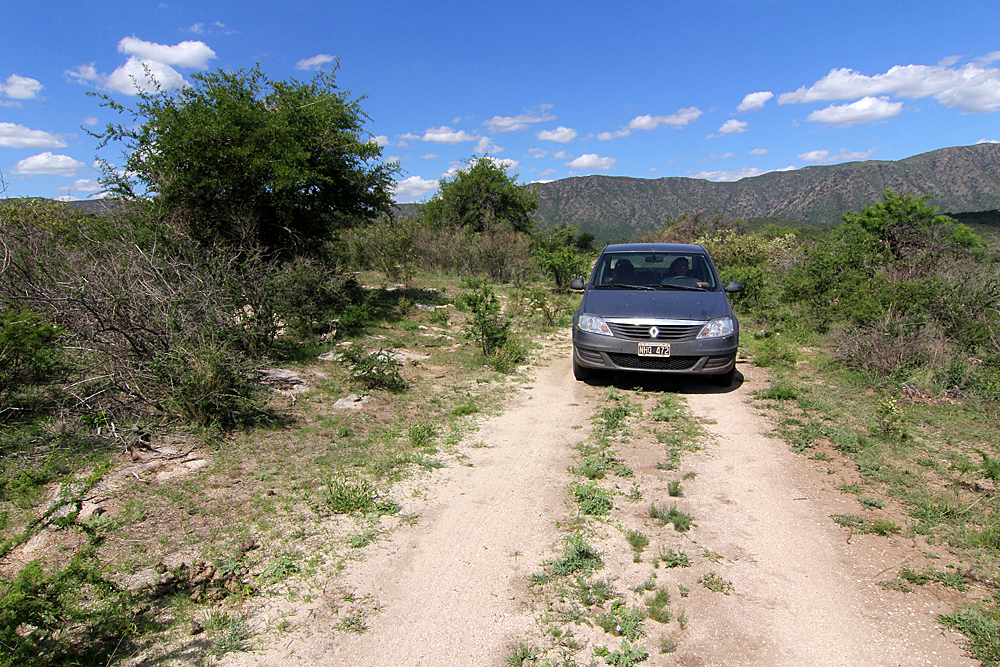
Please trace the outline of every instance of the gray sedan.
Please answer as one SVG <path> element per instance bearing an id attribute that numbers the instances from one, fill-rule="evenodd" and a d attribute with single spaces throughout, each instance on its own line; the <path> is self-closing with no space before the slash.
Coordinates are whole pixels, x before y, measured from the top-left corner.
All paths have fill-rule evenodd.
<path id="1" fill-rule="evenodd" d="M 725 293 L 742 291 L 742 284 L 734 280 L 723 286 L 716 268 L 704 247 L 687 244 L 616 244 L 607 246 L 597 260 L 589 282 L 577 279 L 571 283 L 571 288 L 584 290 L 582 302 L 574 317 L 573 336 L 573 371 L 578 380 L 588 379 L 597 370 L 616 370 L 709 375 L 716 384 L 727 386 L 733 383 L 739 336 L 739 325 Z"/>

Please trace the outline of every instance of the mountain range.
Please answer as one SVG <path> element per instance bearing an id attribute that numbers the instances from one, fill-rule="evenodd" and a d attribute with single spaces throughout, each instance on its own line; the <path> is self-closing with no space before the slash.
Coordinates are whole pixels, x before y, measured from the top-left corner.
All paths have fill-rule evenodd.
<path id="1" fill-rule="evenodd" d="M 806 223 L 839 223 L 843 214 L 880 201 L 886 188 L 900 194 L 931 195 L 930 204 L 962 220 L 974 219 L 979 212 L 991 212 L 987 217 L 995 225 L 1000 213 L 1000 144 L 985 143 L 971 146 L 944 148 L 896 161 L 871 160 L 772 172 L 731 182 L 716 182 L 680 176 L 655 179 L 599 175 L 581 176 L 528 185 L 538 194 L 539 206 L 535 216 L 542 227 L 567 224 L 594 235 L 598 241 L 629 239 L 645 232 L 656 230 L 679 218 L 696 215 L 741 219 L 779 218 Z M 107 204 L 99 201 L 71 202 L 71 206 L 92 214 L 101 212 Z M 413 215 L 419 207 L 415 204 L 402 204 L 397 207 L 397 215 Z"/>
<path id="2" fill-rule="evenodd" d="M 880 201 L 885 190 L 916 195 L 933 195 L 929 203 L 944 213 L 965 213 L 1000 210 L 1000 144 L 987 143 L 971 146 L 945 148 L 896 161 L 871 160 L 772 172 L 727 183 L 680 177 L 653 179 L 598 175 L 575 177 L 530 185 L 538 194 L 539 206 L 536 216 L 543 227 L 568 223 L 594 235 L 598 240 L 625 239 L 660 228 L 678 218 L 694 215 L 711 216 L 719 214 L 726 218 L 781 218 L 808 223 L 839 223 L 843 214 Z"/>

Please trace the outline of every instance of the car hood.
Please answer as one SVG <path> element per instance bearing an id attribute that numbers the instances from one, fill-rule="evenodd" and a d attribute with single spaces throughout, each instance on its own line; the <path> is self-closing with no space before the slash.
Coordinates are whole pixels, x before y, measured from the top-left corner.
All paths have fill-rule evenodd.
<path id="1" fill-rule="evenodd" d="M 705 321 L 733 315 L 724 292 L 670 290 L 588 289 L 581 307 L 581 312 L 597 315 L 606 318 L 649 318 Z"/>

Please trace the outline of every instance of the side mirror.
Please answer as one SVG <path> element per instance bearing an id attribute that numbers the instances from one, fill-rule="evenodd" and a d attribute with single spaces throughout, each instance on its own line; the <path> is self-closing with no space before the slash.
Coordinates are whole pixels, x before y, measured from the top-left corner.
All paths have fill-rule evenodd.
<path id="1" fill-rule="evenodd" d="M 575 278 L 569 283 L 569 288 L 573 290 L 584 290 L 585 284 L 582 278 Z"/>
<path id="2" fill-rule="evenodd" d="M 727 292 L 732 293 L 739 292 L 743 290 L 743 286 L 742 282 L 735 280 L 729 280 L 724 289 Z"/>

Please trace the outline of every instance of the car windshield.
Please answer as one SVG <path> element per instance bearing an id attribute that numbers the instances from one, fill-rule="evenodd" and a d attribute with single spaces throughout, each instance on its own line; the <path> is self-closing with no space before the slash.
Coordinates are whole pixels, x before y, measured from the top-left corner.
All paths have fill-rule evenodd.
<path id="1" fill-rule="evenodd" d="M 627 253 L 607 253 L 603 255 L 601 261 L 595 269 L 593 284 L 600 288 L 643 288 L 712 290 L 716 289 L 716 279 L 705 254 L 695 253 L 657 252 L 639 253 L 629 252 Z"/>

